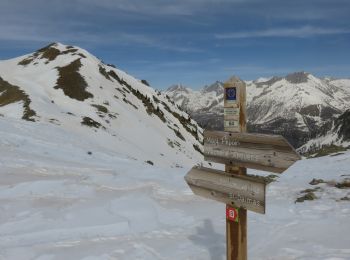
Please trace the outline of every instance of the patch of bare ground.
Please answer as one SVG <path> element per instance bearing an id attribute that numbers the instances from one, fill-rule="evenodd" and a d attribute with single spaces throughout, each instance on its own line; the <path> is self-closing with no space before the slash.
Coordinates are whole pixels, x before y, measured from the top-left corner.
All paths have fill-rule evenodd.
<path id="1" fill-rule="evenodd" d="M 58 73 L 59 71 L 59 76 L 56 83 L 55 89 L 62 89 L 65 95 L 73 99 L 80 101 L 84 101 L 86 99 L 91 98 L 94 96 L 86 90 L 88 85 L 84 78 L 83 78 L 79 72 L 79 70 L 82 65 L 80 58 L 63 67 L 57 67 Z"/>
<path id="2" fill-rule="evenodd" d="M 0 107 L 19 102 L 23 102 L 23 107 L 24 111 L 23 114 L 22 119 L 29 121 L 35 121 L 33 117 L 36 116 L 36 112 L 30 108 L 30 105 L 31 101 L 28 95 L 17 86 L 11 84 L 4 80 L 0 77 Z"/>

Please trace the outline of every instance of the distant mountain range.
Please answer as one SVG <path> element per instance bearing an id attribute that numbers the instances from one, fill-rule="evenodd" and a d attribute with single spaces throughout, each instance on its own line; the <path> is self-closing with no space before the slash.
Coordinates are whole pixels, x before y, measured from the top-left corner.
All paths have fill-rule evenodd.
<path id="1" fill-rule="evenodd" d="M 40 124 L 52 124 L 70 131 L 76 132 L 89 138 L 93 135 L 99 135 L 98 139 L 107 149 L 131 158 L 161 165 L 171 165 L 175 167 L 192 164 L 202 160 L 201 150 L 202 132 L 196 121 L 205 129 L 223 129 L 223 83 L 218 81 L 197 91 L 181 85 L 174 85 L 162 93 L 155 90 L 144 80 L 138 80 L 113 66 L 104 63 L 85 50 L 78 47 L 54 43 L 33 53 L 16 58 L 0 62 L 0 120 L 11 118 L 27 120 Z M 254 81 L 247 81 L 248 132 L 283 134 L 295 147 L 300 147 L 303 151 L 328 143 L 345 143 L 349 140 L 350 79 L 318 78 L 306 72 L 297 72 L 283 77 L 261 78 Z"/>
<path id="2" fill-rule="evenodd" d="M 341 120 L 342 116 L 350 108 L 350 79 L 344 79 L 318 78 L 309 73 L 303 72 L 296 72 L 283 77 L 262 78 L 252 81 L 246 81 L 247 87 L 247 98 L 248 132 L 254 132 L 280 134 L 286 137 L 293 146 L 297 148 L 300 147 L 310 140 L 326 134 L 333 129 L 335 124 Z M 180 85 L 171 86 L 164 93 L 183 109 L 189 113 L 203 128 L 223 130 L 223 83 L 218 81 L 201 89 L 196 91 Z M 349 138 L 348 135 L 344 135 L 344 139 Z"/>
<path id="3" fill-rule="evenodd" d="M 105 64 L 100 60 L 85 50 L 78 47 L 54 43 L 33 53 L 9 60 L 0 61 L 0 121 L 22 119 L 41 125 L 50 124 L 92 140 L 111 153 L 158 166 L 176 167 L 191 166 L 195 163 L 202 161 L 201 149 L 202 129 L 185 113 L 163 94 L 148 86 L 148 82 L 138 80 L 113 66 Z"/>

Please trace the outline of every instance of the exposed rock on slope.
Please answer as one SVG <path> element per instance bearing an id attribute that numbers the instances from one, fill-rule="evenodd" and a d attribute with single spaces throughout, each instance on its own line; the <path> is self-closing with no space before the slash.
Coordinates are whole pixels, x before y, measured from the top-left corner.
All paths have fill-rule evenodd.
<path id="1" fill-rule="evenodd" d="M 31 54 L 17 58 L 0 62 L 0 112 L 3 116 L 0 120 L 4 120 L 8 117 L 31 120 L 35 120 L 37 124 L 53 124 L 95 140 L 104 148 L 127 157 L 158 165 L 180 167 L 184 165 L 189 165 L 202 161 L 203 157 L 200 153 L 202 137 L 202 129 L 186 113 L 181 110 L 163 94 L 146 85 L 147 82 L 138 80 L 111 65 L 107 65 L 83 49 L 76 47 L 55 43 L 41 49 Z"/>
<path id="2" fill-rule="evenodd" d="M 314 154 L 321 150 L 327 150 L 331 151 L 336 150 L 334 151 L 340 150 L 338 151 L 345 150 L 342 148 L 350 148 L 350 108 L 334 120 L 332 128 L 319 136 L 309 141 L 298 149 L 302 153 Z"/>
<path id="3" fill-rule="evenodd" d="M 30 121 L 34 121 L 34 118 L 33 118 L 36 114 L 36 112 L 30 108 L 30 105 L 31 101 L 27 94 L 23 91 L 19 89 L 19 87 L 12 85 L 5 81 L 0 77 L 0 107 L 2 107 L 7 106 L 12 104 L 21 106 L 23 107 L 22 118 L 23 119 Z"/>
<path id="4" fill-rule="evenodd" d="M 339 117 L 335 120 L 335 124 L 334 128 L 338 134 L 339 139 L 346 142 L 350 142 L 350 109 L 345 112 Z"/>
<path id="5" fill-rule="evenodd" d="M 325 133 L 331 129 L 334 120 L 347 109 L 350 108 L 350 80 L 320 79 L 308 73 L 302 72 L 298 72 L 282 77 L 274 77 L 267 79 L 259 79 L 255 81 L 247 81 L 247 98 L 248 132 L 255 132 L 281 134 L 286 137 L 294 147 L 299 147 L 304 144 L 309 140 Z M 213 85 L 202 89 L 198 91 L 194 91 L 190 89 L 168 89 L 165 93 L 177 103 L 181 107 L 189 112 L 193 118 L 197 120 L 203 128 L 223 130 L 223 84 L 218 82 Z M 205 89 L 210 89 L 209 93 Z"/>

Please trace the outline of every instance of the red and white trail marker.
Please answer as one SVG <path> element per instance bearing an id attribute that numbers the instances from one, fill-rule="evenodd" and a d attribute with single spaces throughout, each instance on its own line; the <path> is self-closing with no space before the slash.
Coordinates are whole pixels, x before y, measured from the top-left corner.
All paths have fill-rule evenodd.
<path id="1" fill-rule="evenodd" d="M 237 222 L 239 221 L 238 217 L 238 213 L 239 209 L 237 208 L 231 207 L 227 205 L 226 206 L 226 219 L 230 221 Z"/>

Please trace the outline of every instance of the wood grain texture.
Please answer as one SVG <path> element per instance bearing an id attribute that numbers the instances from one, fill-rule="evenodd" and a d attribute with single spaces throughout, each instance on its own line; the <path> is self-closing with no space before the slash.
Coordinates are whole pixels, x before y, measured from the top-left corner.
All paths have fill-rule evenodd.
<path id="1" fill-rule="evenodd" d="M 266 196 L 265 198 L 266 183 L 262 178 L 246 175 L 234 175 L 221 171 L 203 167 L 193 167 L 184 178 L 194 193 L 195 194 L 210 199 L 225 203 L 238 208 L 241 207 L 258 213 L 265 214 L 265 204 Z"/>
<path id="2" fill-rule="evenodd" d="M 226 229 L 227 251 L 227 260 L 248 260 L 247 241 L 247 210 L 243 209 L 239 209 L 238 216 L 240 222 L 226 221 Z M 228 246 L 230 242 L 231 246 Z"/>
<path id="3" fill-rule="evenodd" d="M 243 208 L 240 208 L 239 213 L 239 222 L 234 222 L 226 219 L 227 257 L 228 260 L 247 260 L 247 210 Z M 237 91 L 237 103 L 234 107 L 226 101 L 226 95 L 224 101 L 224 108 L 237 107 L 239 110 L 239 127 L 224 127 L 224 131 L 237 132 L 246 132 L 246 86 L 243 81 L 236 77 L 231 77 L 228 81 L 224 83 L 224 88 L 236 87 Z M 234 166 L 230 161 L 229 164 L 225 164 L 225 171 L 232 176 L 241 175 L 239 176 L 246 175 L 246 168 Z M 224 116 L 224 120 L 230 120 L 230 117 L 228 115 Z"/>
<path id="4" fill-rule="evenodd" d="M 301 158 L 292 146 L 282 136 L 261 134 L 236 133 L 219 131 L 204 131 L 204 154 L 205 160 L 232 165 L 234 165 L 278 173 L 282 173 L 295 162 Z"/>

